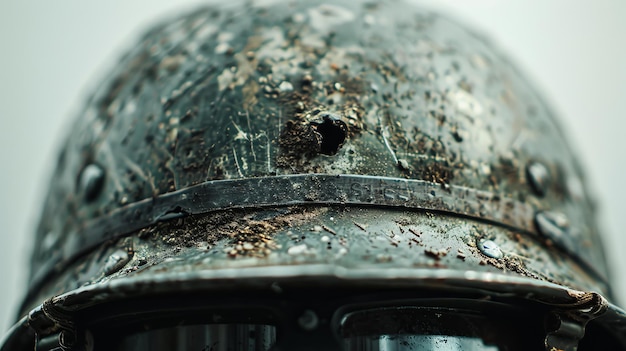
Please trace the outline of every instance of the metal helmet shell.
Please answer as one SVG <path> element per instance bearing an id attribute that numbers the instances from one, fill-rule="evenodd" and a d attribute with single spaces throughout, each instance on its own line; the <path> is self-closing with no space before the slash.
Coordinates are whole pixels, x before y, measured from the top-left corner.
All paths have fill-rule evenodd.
<path id="1" fill-rule="evenodd" d="M 55 322 L 44 309 L 45 305 L 76 312 L 107 301 L 134 296 L 217 289 L 229 284 L 250 287 L 268 282 L 332 281 L 335 286 L 399 286 L 413 289 L 476 290 L 533 301 L 607 326 L 607 333 L 624 344 L 624 313 L 601 298 L 610 295 L 606 265 L 581 171 L 547 105 L 508 60 L 480 36 L 437 15 L 389 2 L 369 3 L 343 1 L 333 5 L 313 1 L 278 4 L 272 1 L 205 8 L 153 28 L 121 61 L 87 103 L 61 153 L 36 235 L 29 295 L 21 312 L 34 309 L 29 320 Z"/>

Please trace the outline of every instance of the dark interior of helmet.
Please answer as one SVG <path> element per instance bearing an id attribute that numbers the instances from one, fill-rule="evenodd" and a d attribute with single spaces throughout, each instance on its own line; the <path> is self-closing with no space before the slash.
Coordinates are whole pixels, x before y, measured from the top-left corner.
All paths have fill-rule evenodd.
<path id="1" fill-rule="evenodd" d="M 541 317 L 544 312 L 539 306 L 515 306 L 507 302 L 492 301 L 473 296 L 458 298 L 424 296 L 413 298 L 396 294 L 383 294 L 348 296 L 324 293 L 316 294 L 305 293 L 301 295 L 278 299 L 265 296 L 257 296 L 244 299 L 234 297 L 207 298 L 199 296 L 173 297 L 112 303 L 91 310 L 85 314 L 85 333 L 91 341 L 89 350 L 207 350 L 273 350 L 457 350 L 530 350 L 542 348 L 544 333 Z"/>

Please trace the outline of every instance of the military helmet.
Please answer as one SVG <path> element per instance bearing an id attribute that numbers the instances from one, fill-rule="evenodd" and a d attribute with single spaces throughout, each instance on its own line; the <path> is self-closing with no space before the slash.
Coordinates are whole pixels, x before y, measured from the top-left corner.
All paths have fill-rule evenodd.
<path id="1" fill-rule="evenodd" d="M 626 345 L 626 313 L 609 302 L 611 295 L 602 247 L 580 167 L 550 109 L 517 69 L 482 37 L 436 14 L 395 1 L 268 1 L 238 1 L 202 8 L 153 28 L 120 61 L 87 102 L 60 153 L 34 241 L 29 291 L 19 312 L 23 316 L 6 337 L 2 350 L 434 350 L 559 350 L 624 349 Z"/>

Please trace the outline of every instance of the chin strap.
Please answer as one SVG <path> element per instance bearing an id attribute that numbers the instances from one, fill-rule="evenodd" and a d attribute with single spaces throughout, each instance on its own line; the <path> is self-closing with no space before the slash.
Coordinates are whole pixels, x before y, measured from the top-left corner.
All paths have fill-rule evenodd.
<path id="1" fill-rule="evenodd" d="M 570 304 L 558 305 L 558 308 L 552 311 L 546 318 L 548 331 L 545 340 L 546 351 L 576 351 L 580 340 L 584 337 L 587 323 L 605 313 L 608 308 L 608 303 L 606 299 L 598 293 L 592 292 L 586 292 L 570 290 L 568 294 L 576 300 Z"/>
<path id="2" fill-rule="evenodd" d="M 36 336 L 36 351 L 77 351 L 82 349 L 76 347 L 82 343 L 78 343 L 78 336 L 75 323 L 69 312 L 59 307 L 59 299 L 54 297 L 47 300 L 38 308 L 32 311 L 28 317 L 28 324 L 35 330 Z"/>

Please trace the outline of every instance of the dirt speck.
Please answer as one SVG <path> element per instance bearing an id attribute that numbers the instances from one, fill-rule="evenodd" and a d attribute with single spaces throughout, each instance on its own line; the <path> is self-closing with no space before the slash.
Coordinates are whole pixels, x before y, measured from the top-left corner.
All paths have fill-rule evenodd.
<path id="1" fill-rule="evenodd" d="M 456 257 L 462 260 L 465 260 L 466 256 L 466 254 L 460 249 L 458 249 L 457 254 L 457 256 Z"/>
<path id="2" fill-rule="evenodd" d="M 367 227 L 363 224 L 357 222 L 353 222 L 354 225 L 363 231 L 367 231 Z"/>
<path id="3" fill-rule="evenodd" d="M 447 255 L 449 251 L 449 249 L 445 248 L 437 249 L 429 248 L 424 250 L 425 254 L 437 260 L 439 260 Z"/>

